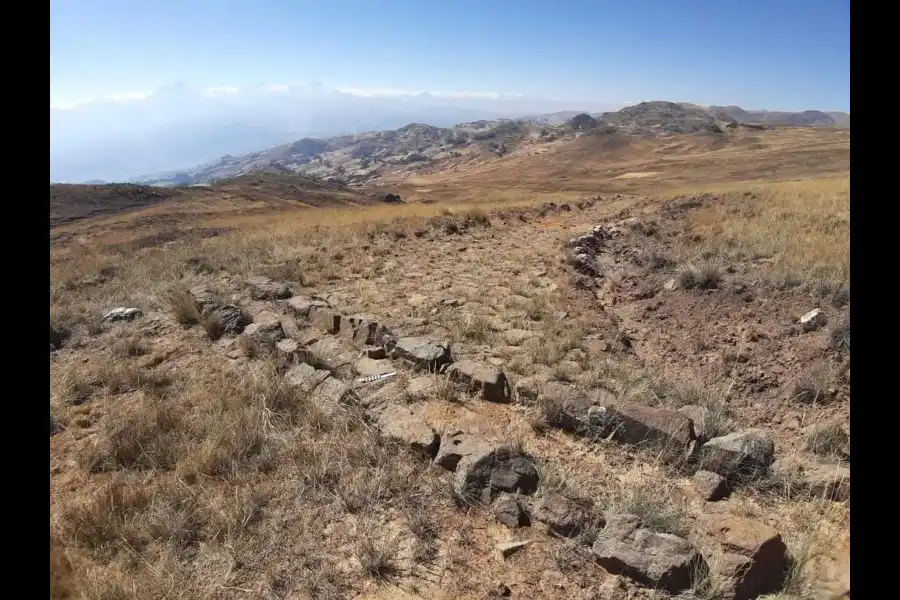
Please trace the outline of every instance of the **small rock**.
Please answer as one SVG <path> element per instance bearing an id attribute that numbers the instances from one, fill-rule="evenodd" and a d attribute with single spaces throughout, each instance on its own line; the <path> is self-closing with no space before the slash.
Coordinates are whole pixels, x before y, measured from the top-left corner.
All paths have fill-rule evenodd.
<path id="1" fill-rule="evenodd" d="M 425 295 L 417 293 L 413 293 L 407 300 L 408 305 L 415 307 L 420 306 L 426 303 L 428 299 Z"/>
<path id="2" fill-rule="evenodd" d="M 132 307 L 131 308 L 123 307 L 119 307 L 109 311 L 103 315 L 103 320 L 111 322 L 130 321 L 142 315 L 141 309 Z"/>
<path id="3" fill-rule="evenodd" d="M 824 460 L 820 461 L 807 459 L 795 456 L 781 457 L 772 464 L 772 472 L 779 475 L 793 487 L 790 492 L 795 495 L 803 495 L 815 498 L 822 498 L 839 502 L 847 501 L 850 497 L 850 467 L 845 463 L 836 461 Z"/>
<path id="4" fill-rule="evenodd" d="M 511 529 L 515 529 L 529 524 L 528 516 L 524 512 L 515 497 L 510 494 L 504 492 L 499 495 L 493 506 L 493 514 L 495 519 L 500 523 Z"/>
<path id="5" fill-rule="evenodd" d="M 725 498 L 729 493 L 729 488 L 726 479 L 720 475 L 711 471 L 699 470 L 694 475 L 692 481 L 695 489 L 702 498 L 707 501 L 714 502 Z"/>
<path id="6" fill-rule="evenodd" d="M 668 444 L 672 443 L 679 447 L 687 448 L 695 439 L 692 419 L 675 410 L 653 407 L 630 403 L 621 403 L 607 408 L 611 427 L 614 427 L 613 438 L 620 443 L 639 444 L 651 441 L 662 442 Z"/>
<path id="7" fill-rule="evenodd" d="M 449 344 L 424 337 L 405 337 L 397 340 L 391 352 L 394 356 L 407 360 L 420 367 L 436 373 L 442 366 L 452 362 Z"/>
<path id="8" fill-rule="evenodd" d="M 584 349 L 592 356 L 597 356 L 609 352 L 610 348 L 609 342 L 602 340 L 588 340 L 583 345 Z"/>
<path id="9" fill-rule="evenodd" d="M 349 339 L 358 346 L 363 346 L 382 343 L 383 334 L 387 333 L 385 328 L 379 325 L 374 317 L 367 315 L 350 315 L 342 318 L 340 322 L 340 334 Z"/>
<path id="10" fill-rule="evenodd" d="M 528 495 L 532 494 L 537 490 L 539 475 L 532 459 L 505 446 L 501 446 L 496 448 L 466 455 L 457 464 L 454 484 L 456 493 L 463 499 L 478 500 L 487 505 L 501 492 L 517 493 Z"/>
<path id="11" fill-rule="evenodd" d="M 502 542 L 496 545 L 496 547 L 502 558 L 505 559 L 527 546 L 531 541 L 511 541 L 509 542 Z"/>
<path id="12" fill-rule="evenodd" d="M 292 360 L 300 351 L 300 345 L 294 339 L 282 339 L 276 343 L 276 351 L 279 356 L 285 359 Z"/>
<path id="13" fill-rule="evenodd" d="M 463 383 L 473 390 L 480 390 L 483 398 L 488 401 L 495 402 L 508 402 L 511 397 L 511 388 L 505 374 L 497 368 L 471 360 L 463 360 L 448 366 L 447 375 L 452 381 Z"/>
<path id="14" fill-rule="evenodd" d="M 313 307 L 327 307 L 327 303 L 323 301 L 314 299 L 304 296 L 293 296 L 286 301 L 286 304 L 290 310 L 292 312 L 297 316 L 303 318 L 308 318 L 310 311 Z"/>
<path id="15" fill-rule="evenodd" d="M 725 559 L 720 567 L 725 580 L 729 581 L 734 588 L 732 597 L 736 600 L 750 600 L 762 595 L 776 592 L 781 586 L 784 572 L 788 565 L 786 547 L 780 535 L 773 529 L 765 524 L 731 514 L 704 514 L 699 517 L 697 523 L 698 530 L 718 542 L 725 554 Z"/>
<path id="16" fill-rule="evenodd" d="M 382 435 L 389 438 L 395 439 L 432 458 L 437 454 L 440 442 L 440 438 L 421 413 L 421 411 L 405 406 L 390 404 L 382 408 L 375 417 L 375 421 Z"/>
<path id="17" fill-rule="evenodd" d="M 697 439 L 704 442 L 708 439 L 706 433 L 706 424 L 708 420 L 710 412 L 706 407 L 695 405 L 686 405 L 679 408 L 678 411 L 688 417 L 693 422 L 694 432 Z"/>
<path id="18" fill-rule="evenodd" d="M 313 326 L 327 334 L 334 334 L 338 332 L 341 326 L 341 314 L 329 307 L 325 306 L 315 306 L 310 308 L 309 315 L 310 322 Z"/>
<path id="19" fill-rule="evenodd" d="M 405 392 L 412 400 L 422 400 L 428 398 L 435 390 L 437 383 L 435 376 L 426 376 L 412 377 L 408 382 Z"/>
<path id="20" fill-rule="evenodd" d="M 251 276 L 245 282 L 250 289 L 251 297 L 256 300 L 270 300 L 285 299 L 291 297 L 292 293 L 289 287 L 282 283 L 277 283 L 266 277 L 258 276 Z"/>
<path id="21" fill-rule="evenodd" d="M 676 279 L 672 278 L 665 282 L 663 288 L 667 291 L 675 291 L 678 287 L 678 283 Z"/>
<path id="22" fill-rule="evenodd" d="M 475 436 L 459 431 L 442 436 L 440 448 L 434 460 L 435 463 L 450 471 L 455 471 L 460 460 L 464 457 L 471 455 L 489 452 L 492 448 L 490 444 L 484 440 Z"/>
<path id="23" fill-rule="evenodd" d="M 802 329 L 807 332 L 813 331 L 819 329 L 827 323 L 826 315 L 820 309 L 816 308 L 801 316 L 799 322 Z"/>
<path id="24" fill-rule="evenodd" d="M 530 339 L 536 336 L 536 334 L 530 330 L 518 329 L 509 329 L 502 332 L 501 337 L 508 345 L 514 346 L 518 346 Z"/>
<path id="25" fill-rule="evenodd" d="M 730 479 L 734 477 L 743 478 L 754 478 L 765 473 L 773 463 L 775 450 L 774 443 L 765 431 L 758 429 L 747 429 L 711 439 L 702 446 L 700 452 L 700 463 L 703 469 L 713 471 Z"/>
<path id="26" fill-rule="evenodd" d="M 366 351 L 366 356 L 371 359 L 376 360 L 381 360 L 386 358 L 386 350 L 382 347 L 378 347 L 374 348 L 368 348 Z"/>
<path id="27" fill-rule="evenodd" d="M 252 339 L 259 343 L 269 347 L 273 347 L 286 336 L 277 315 L 271 318 L 271 314 L 262 313 L 257 316 L 257 320 L 245 327 L 241 335 Z"/>
<path id="28" fill-rule="evenodd" d="M 341 404 L 346 400 L 350 393 L 349 387 L 343 382 L 333 377 L 329 376 L 314 390 L 310 396 L 310 400 L 319 408 L 323 410 L 326 414 L 331 413 Z"/>
<path id="29" fill-rule="evenodd" d="M 189 292 L 200 309 L 201 313 L 205 313 L 217 304 L 217 296 L 207 285 L 197 285 L 190 288 Z"/>
<path id="30" fill-rule="evenodd" d="M 325 370 L 318 370 L 306 363 L 301 363 L 292 367 L 285 375 L 285 381 L 287 385 L 298 388 L 304 393 L 311 393 L 324 381 L 330 377 L 330 373 Z"/>
<path id="31" fill-rule="evenodd" d="M 214 318 L 217 319 L 223 335 L 237 335 L 243 332 L 247 325 L 250 324 L 250 320 L 241 308 L 233 304 L 228 304 L 211 309 L 210 315 Z"/>
<path id="32" fill-rule="evenodd" d="M 544 404 L 544 409 L 551 426 L 570 432 L 575 432 L 585 435 L 600 435 L 608 429 L 610 421 L 605 404 L 611 404 L 615 397 L 605 390 L 600 389 L 592 390 L 590 395 L 580 391 L 572 386 L 553 381 L 544 384 L 540 398 Z"/>
<path id="33" fill-rule="evenodd" d="M 622 574 L 644 585 L 665 590 L 671 593 L 676 594 L 690 587 L 696 575 L 701 572 L 706 563 L 693 545 L 683 538 L 670 534 L 657 533 L 640 527 L 639 518 L 634 515 L 616 515 L 609 518 L 605 527 L 600 533 L 592 548 L 599 564 L 612 574 Z"/>
<path id="34" fill-rule="evenodd" d="M 578 535 L 591 524 L 591 517 L 587 510 L 574 501 L 555 492 L 550 492 L 532 502 L 531 511 L 534 520 L 546 524 L 551 531 L 565 537 L 573 537 Z"/>
<path id="35" fill-rule="evenodd" d="M 516 396 L 520 402 L 528 402 L 535 401 L 541 393 L 544 385 L 548 382 L 548 377 L 540 375 L 534 375 L 517 380 L 514 386 Z"/>

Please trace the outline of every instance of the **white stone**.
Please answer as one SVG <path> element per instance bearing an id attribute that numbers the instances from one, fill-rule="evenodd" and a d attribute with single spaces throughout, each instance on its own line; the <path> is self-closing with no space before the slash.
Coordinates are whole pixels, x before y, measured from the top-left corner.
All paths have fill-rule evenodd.
<path id="1" fill-rule="evenodd" d="M 805 331 L 812 331 L 820 328 L 826 324 L 827 318 L 821 309 L 816 308 L 801 316 L 799 322 L 802 327 Z"/>

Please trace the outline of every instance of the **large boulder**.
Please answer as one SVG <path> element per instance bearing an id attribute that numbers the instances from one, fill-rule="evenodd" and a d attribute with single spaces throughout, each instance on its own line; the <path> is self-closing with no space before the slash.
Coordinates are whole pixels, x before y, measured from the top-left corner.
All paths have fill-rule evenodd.
<path id="1" fill-rule="evenodd" d="M 765 431 L 758 429 L 747 429 L 710 439 L 702 446 L 700 452 L 700 463 L 703 469 L 715 472 L 730 479 L 753 479 L 765 474 L 774 461 L 774 442 Z"/>
<path id="2" fill-rule="evenodd" d="M 504 373 L 495 367 L 472 360 L 462 360 L 449 366 L 447 370 L 447 376 L 452 380 L 463 384 L 473 390 L 480 391 L 483 398 L 488 401 L 495 402 L 509 402 L 511 398 L 511 387 Z"/>
<path id="3" fill-rule="evenodd" d="M 394 357 L 405 359 L 419 367 L 432 371 L 437 371 L 442 367 L 452 362 L 450 347 L 447 343 L 424 337 L 405 337 L 397 340 L 391 352 Z"/>
<path id="4" fill-rule="evenodd" d="M 676 594 L 690 588 L 696 576 L 706 568 L 703 558 L 690 542 L 675 535 L 655 532 L 641 527 L 639 516 L 623 514 L 611 516 L 592 547 L 592 551 L 600 565 L 613 574 L 622 574 L 642 584 Z"/>
<path id="5" fill-rule="evenodd" d="M 735 600 L 751 600 L 761 595 L 776 592 L 781 586 L 788 563 L 786 547 L 779 533 L 763 523 L 734 515 L 717 513 L 700 515 L 697 522 L 698 533 L 712 539 L 720 545 L 724 559 L 718 567 L 724 580 L 729 581 L 733 588 L 729 597 Z"/>

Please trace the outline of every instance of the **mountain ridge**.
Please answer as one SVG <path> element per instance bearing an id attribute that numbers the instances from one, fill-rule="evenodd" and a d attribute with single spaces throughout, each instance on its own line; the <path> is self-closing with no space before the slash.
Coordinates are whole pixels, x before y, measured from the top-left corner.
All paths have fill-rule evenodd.
<path id="1" fill-rule="evenodd" d="M 758 128 L 794 126 L 839 127 L 836 119 L 821 111 L 806 111 L 799 113 L 747 111 L 736 106 L 704 106 L 663 101 L 649 101 L 626 107 L 618 111 L 594 113 L 563 111 L 514 119 L 484 119 L 459 123 L 451 127 L 441 127 L 424 123 L 410 123 L 400 128 L 321 138 L 305 137 L 260 151 L 239 155 L 230 155 L 186 169 L 135 178 L 131 182 L 155 185 L 187 185 L 207 183 L 253 173 L 292 173 L 350 185 L 371 185 L 386 174 L 399 175 L 427 172 L 431 169 L 461 161 L 476 160 L 518 152 L 539 152 L 557 142 L 574 139 L 582 135 L 632 135 L 653 137 L 683 134 L 727 136 L 729 131 L 741 127 Z"/>

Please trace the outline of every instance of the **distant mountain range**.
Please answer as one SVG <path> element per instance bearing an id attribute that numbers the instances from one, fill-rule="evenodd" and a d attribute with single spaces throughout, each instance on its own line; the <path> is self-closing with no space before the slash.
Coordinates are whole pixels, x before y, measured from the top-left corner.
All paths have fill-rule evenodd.
<path id="1" fill-rule="evenodd" d="M 444 96 L 425 93 L 382 96 L 327 90 L 315 86 L 288 88 L 258 86 L 238 89 L 200 90 L 183 85 L 174 85 L 138 99 L 97 101 L 66 108 L 51 108 L 50 179 L 56 182 L 124 181 L 149 173 L 167 171 L 205 162 L 229 154 L 234 155 L 257 151 L 305 137 L 327 137 L 378 130 L 395 129 L 411 122 L 423 122 L 438 126 L 451 126 L 459 122 L 520 116 L 528 113 L 582 108 L 583 103 L 504 95 Z M 595 105 L 592 111 L 620 108 L 614 105 Z"/>
<path id="2" fill-rule="evenodd" d="M 386 175 L 422 174 L 457 164 L 463 165 L 486 158 L 533 151 L 537 148 L 585 135 L 621 136 L 625 135 L 656 136 L 684 134 L 727 136 L 735 129 L 745 128 L 756 129 L 777 126 L 837 126 L 836 119 L 825 113 L 813 110 L 800 113 L 751 112 L 735 107 L 704 107 L 687 103 L 657 102 L 640 103 L 614 112 L 590 113 L 563 111 L 517 119 L 482 119 L 444 128 L 415 122 L 396 129 L 324 138 L 307 137 L 261 151 L 240 155 L 229 155 L 193 168 L 136 178 L 135 183 L 158 185 L 190 185 L 205 184 L 255 173 L 294 174 L 342 185 L 366 185 L 375 183 Z"/>
<path id="3" fill-rule="evenodd" d="M 248 171 L 245 163 L 279 169 L 276 165 L 296 164 L 295 156 L 281 150 L 303 139 L 324 140 L 329 149 L 361 136 L 367 139 L 386 139 L 386 133 L 412 123 L 426 123 L 431 127 L 455 130 L 458 137 L 473 128 L 456 124 L 481 122 L 499 124 L 501 118 L 526 117 L 518 119 L 528 128 L 535 126 L 561 127 L 586 108 L 597 119 L 620 107 L 507 95 L 465 95 L 405 94 L 382 96 L 327 90 L 315 86 L 286 88 L 257 87 L 202 91 L 181 84 L 167 87 L 145 97 L 126 101 L 98 101 L 67 108 L 51 108 L 50 182 L 159 181 L 163 182 L 204 180 L 223 171 L 219 163 L 237 164 L 228 176 Z M 682 104 L 682 109 L 696 111 L 692 118 L 703 127 L 707 119 L 730 120 L 778 125 L 849 126 L 849 114 L 808 111 L 803 113 L 749 112 L 736 107 L 704 107 Z M 628 129 L 629 125 L 611 117 L 609 122 Z M 318 156 L 308 153 L 297 155 L 301 161 Z M 479 135 L 485 135 L 486 125 L 478 125 Z"/>

